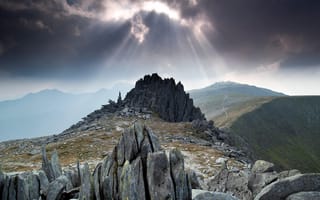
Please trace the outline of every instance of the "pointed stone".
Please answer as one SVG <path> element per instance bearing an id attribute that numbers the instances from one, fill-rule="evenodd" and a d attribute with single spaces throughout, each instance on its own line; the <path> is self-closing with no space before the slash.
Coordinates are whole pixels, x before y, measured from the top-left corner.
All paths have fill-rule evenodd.
<path id="1" fill-rule="evenodd" d="M 150 128 L 146 127 L 147 132 L 147 136 L 148 136 L 151 143 L 153 152 L 161 151 L 162 149 L 160 145 L 159 139 L 158 138 L 153 132 Z"/>
<path id="2" fill-rule="evenodd" d="M 171 169 L 171 173 L 175 189 L 175 196 L 177 200 L 191 200 L 191 186 L 188 182 L 188 177 L 184 169 L 184 159 L 182 154 L 179 150 L 175 149 L 174 149 L 169 152 L 170 165 Z"/>
<path id="3" fill-rule="evenodd" d="M 27 178 L 27 183 L 29 191 L 29 199 L 31 200 L 35 199 L 39 199 L 40 195 L 40 185 L 39 176 L 37 175 L 38 174 L 30 173 Z"/>
<path id="4" fill-rule="evenodd" d="M 47 196 L 48 189 L 49 185 L 49 181 L 44 171 L 40 170 L 39 173 L 40 190 L 40 195 L 43 196 Z"/>
<path id="5" fill-rule="evenodd" d="M 13 199 L 17 199 L 17 184 L 18 180 L 17 179 L 17 175 L 13 175 L 15 176 L 10 176 L 10 183 L 8 189 L 8 194 L 7 199 L 9 200 Z"/>
<path id="6" fill-rule="evenodd" d="M 100 186 L 101 184 L 100 179 L 101 175 L 102 163 L 99 163 L 96 167 L 93 174 L 94 178 L 94 192 L 95 198 L 96 200 L 100 200 L 102 199 L 102 195 L 100 191 Z"/>
<path id="7" fill-rule="evenodd" d="M 138 149 L 137 142 L 135 134 L 134 129 L 135 128 L 131 127 L 130 128 L 125 130 L 123 134 L 124 144 L 124 152 L 125 160 L 127 160 L 131 162 L 136 156 L 138 152 Z"/>
<path id="8" fill-rule="evenodd" d="M 66 176 L 62 175 L 49 184 L 49 186 L 46 200 L 60 200 L 63 192 L 72 189 L 72 185 L 70 181 Z"/>
<path id="9" fill-rule="evenodd" d="M 123 199 L 140 200 L 144 200 L 146 199 L 143 175 L 143 168 L 141 159 L 139 157 L 136 159 L 130 164 L 129 161 L 126 161 L 123 167 L 120 180 L 120 188 L 119 186 L 120 194 L 120 198 Z"/>
<path id="10" fill-rule="evenodd" d="M 45 146 L 42 146 L 42 169 L 45 173 L 50 183 L 51 182 L 55 179 L 55 178 L 51 163 L 48 159 L 47 157 L 46 148 Z"/>
<path id="11" fill-rule="evenodd" d="M 26 181 L 22 175 L 17 175 L 17 185 L 16 189 L 17 193 L 17 200 L 27 200 L 29 197 L 29 189 L 27 184 Z"/>
<path id="12" fill-rule="evenodd" d="M 171 178 L 169 162 L 165 152 L 154 152 L 156 153 L 152 153 L 148 154 L 147 163 L 147 173 L 148 187 L 151 200 L 160 199 L 158 200 L 167 199 L 175 199 L 175 195 L 174 186 Z"/>
<path id="13" fill-rule="evenodd" d="M 51 163 L 52 167 L 53 175 L 55 179 L 61 176 L 62 175 L 62 171 L 61 166 L 59 160 L 58 154 L 56 150 L 55 149 L 51 156 Z"/>
<path id="14" fill-rule="evenodd" d="M 64 173 L 64 175 L 68 177 L 68 178 L 71 182 L 74 188 L 79 187 L 81 184 L 80 178 L 78 172 L 79 171 L 69 170 L 65 170 Z"/>
<path id="15" fill-rule="evenodd" d="M 6 183 L 6 175 L 0 171 L 0 195 L 2 195 L 5 183 Z"/>
<path id="16" fill-rule="evenodd" d="M 134 128 L 136 136 L 137 144 L 138 144 L 138 148 L 140 149 L 142 142 L 145 136 L 144 135 L 145 127 L 141 124 L 143 123 L 134 123 Z"/>
<path id="17" fill-rule="evenodd" d="M 80 192 L 79 199 L 82 200 L 91 200 L 93 197 L 92 190 L 91 179 L 91 175 L 89 170 L 89 166 L 88 163 L 85 163 L 81 170 L 81 181 Z"/>
<path id="18" fill-rule="evenodd" d="M 1 198 L 2 200 L 6 200 L 8 199 L 8 195 L 10 183 L 10 177 L 5 174 L 4 173 L 3 187 L 3 191 L 1 193 Z"/>

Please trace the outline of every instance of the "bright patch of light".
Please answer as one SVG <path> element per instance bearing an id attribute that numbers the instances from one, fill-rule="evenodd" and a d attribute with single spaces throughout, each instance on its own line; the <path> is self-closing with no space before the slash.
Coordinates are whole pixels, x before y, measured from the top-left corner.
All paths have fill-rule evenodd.
<path id="1" fill-rule="evenodd" d="M 165 2 L 157 1 L 145 1 L 141 2 L 139 1 L 135 2 L 125 1 L 105 1 L 104 5 L 106 9 L 105 13 L 101 16 L 102 20 L 108 21 L 113 20 L 126 20 L 130 19 L 134 16 L 139 12 L 144 11 L 149 12 L 154 11 L 154 12 L 167 15 L 170 19 L 176 20 L 180 20 L 180 13 L 176 10 L 168 6 Z"/>
<path id="2" fill-rule="evenodd" d="M 171 8 L 166 4 L 164 2 L 158 1 L 147 1 L 149 2 L 144 2 L 143 5 L 142 10 L 145 11 L 153 11 L 157 13 L 164 14 L 165 14 L 171 19 L 176 20 L 180 20 L 180 15 L 178 11 Z"/>
<path id="3" fill-rule="evenodd" d="M 131 34 L 137 39 L 139 43 L 142 43 L 144 40 L 146 34 L 148 33 L 149 29 L 143 22 L 143 21 L 140 15 L 136 15 L 131 21 Z"/>

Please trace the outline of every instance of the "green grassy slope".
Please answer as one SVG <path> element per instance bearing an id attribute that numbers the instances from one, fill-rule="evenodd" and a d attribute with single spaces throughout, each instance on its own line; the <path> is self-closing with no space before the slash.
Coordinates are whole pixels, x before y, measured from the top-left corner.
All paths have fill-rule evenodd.
<path id="1" fill-rule="evenodd" d="M 227 125 L 231 133 L 241 136 L 248 144 L 258 158 L 269 160 L 273 162 L 283 169 L 296 168 L 305 172 L 320 172 L 320 96 L 306 96 L 302 97 L 279 97 L 266 101 L 253 101 L 257 103 L 256 107 L 248 112 L 244 112 L 234 118 L 232 122 Z"/>

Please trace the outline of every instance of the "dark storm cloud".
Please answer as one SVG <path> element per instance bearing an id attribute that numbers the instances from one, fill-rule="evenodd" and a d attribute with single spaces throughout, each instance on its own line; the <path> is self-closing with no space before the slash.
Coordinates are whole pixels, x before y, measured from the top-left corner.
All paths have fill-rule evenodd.
<path id="1" fill-rule="evenodd" d="M 181 60 L 186 62 L 194 56 L 192 50 L 188 44 L 189 40 L 196 41 L 191 31 L 192 27 L 185 27 L 162 14 L 152 12 L 139 14 L 143 15 L 144 22 L 149 30 L 145 36 L 145 40 L 140 46 L 134 38 L 130 37 L 120 55 L 114 55 L 118 48 L 128 36 L 131 30 L 131 19 L 120 21 L 104 21 L 100 19 L 101 14 L 108 11 L 103 0 L 96 1 L 92 0 L 34 0 L 30 1 L 14 0 L 0 0 L 0 74 L 2 70 L 14 76 L 29 76 L 33 77 L 56 76 L 77 77 L 90 74 L 99 69 L 110 56 L 115 56 L 119 63 L 129 60 L 145 59 L 148 64 L 152 63 L 150 58 L 154 58 L 153 64 L 158 60 L 166 60 L 177 63 Z M 198 20 L 202 20 L 212 25 L 213 29 L 201 28 L 208 40 L 216 51 L 224 57 L 229 66 L 236 68 L 248 68 L 271 64 L 278 62 L 281 67 L 287 68 L 312 67 L 320 65 L 320 41 L 318 37 L 320 33 L 320 1 L 314 0 L 305 1 L 301 0 L 240 0 L 234 1 L 222 0 L 178 0 L 174 1 L 164 0 L 170 7 L 179 10 L 184 20 L 196 22 Z M 206 54 L 199 44 L 194 43 L 199 58 L 204 59 Z M 131 3 L 143 2 L 138 0 L 132 0 Z M 144 65 L 141 60 L 140 66 Z"/>
<path id="2" fill-rule="evenodd" d="M 14 76 L 43 77 L 52 77 L 57 76 L 76 77 L 86 74 L 93 73 L 99 66 L 100 59 L 106 59 L 118 45 L 127 36 L 130 31 L 130 26 L 129 22 L 120 23 L 104 22 L 87 16 L 81 13 L 72 14 L 61 5 L 50 4 L 49 0 L 47 5 L 43 3 L 35 1 L 32 5 L 9 1 L 12 4 L 4 3 L 0 3 L 0 22 L 1 26 L 0 39 L 0 70 L 5 71 Z M 98 8 L 91 7 L 87 9 L 93 9 L 98 10 Z"/>
<path id="3" fill-rule="evenodd" d="M 215 33 L 208 32 L 207 34 L 213 46 L 226 55 L 231 55 L 243 60 L 243 65 L 250 64 L 255 65 L 272 63 L 279 60 L 284 67 L 297 66 L 303 67 L 311 65 L 313 66 L 320 65 L 320 41 L 318 38 L 320 34 L 320 1 L 314 0 L 307 1 L 299 0 L 247 0 L 231 1 L 209 0 L 198 0 L 197 9 L 188 7 L 182 8 L 184 15 L 193 17 L 204 12 L 214 27 Z"/>

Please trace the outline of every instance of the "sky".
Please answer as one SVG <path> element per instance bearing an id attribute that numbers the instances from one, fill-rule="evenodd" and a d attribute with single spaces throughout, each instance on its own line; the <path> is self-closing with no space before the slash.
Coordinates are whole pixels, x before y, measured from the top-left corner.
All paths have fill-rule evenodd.
<path id="1" fill-rule="evenodd" d="M 128 0 L 0 0 L 0 100 L 16 98 L 27 93 L 49 88 L 54 88 L 69 92 L 78 93 L 98 90 L 102 88 L 109 88 L 118 84 L 132 84 L 144 75 L 156 72 L 164 77 L 172 77 L 182 82 L 187 90 L 204 87 L 219 81 L 234 81 L 268 88 L 291 95 L 320 95 L 320 0 L 239 0 L 235 1 L 225 0 L 158 0 L 154 1 Z"/>

